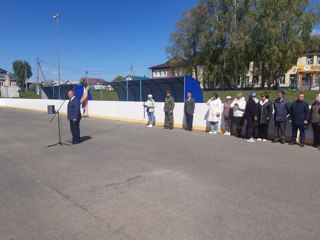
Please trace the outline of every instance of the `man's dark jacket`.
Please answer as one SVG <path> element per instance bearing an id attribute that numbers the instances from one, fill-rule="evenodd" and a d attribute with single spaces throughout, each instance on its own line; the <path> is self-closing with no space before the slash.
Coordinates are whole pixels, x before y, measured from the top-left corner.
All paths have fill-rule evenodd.
<path id="1" fill-rule="evenodd" d="M 291 119 L 293 124 L 298 125 L 302 125 L 305 123 L 303 122 L 308 120 L 310 115 L 309 112 L 309 106 L 307 102 L 298 100 L 291 104 L 290 111 L 290 119 Z"/>
<path id="2" fill-rule="evenodd" d="M 188 114 L 193 114 L 195 109 L 195 102 L 194 98 L 191 97 L 189 100 L 187 98 L 184 105 L 184 112 Z"/>
<path id="3" fill-rule="evenodd" d="M 287 116 L 290 112 L 290 102 L 287 100 L 283 98 L 281 99 L 276 99 L 274 103 L 274 117 L 275 121 L 286 122 L 287 120 Z"/>
<path id="4" fill-rule="evenodd" d="M 258 112 L 258 107 L 254 100 L 253 99 L 249 99 L 247 102 L 244 114 L 244 119 L 250 119 L 254 121 L 256 121 L 257 116 Z"/>
<path id="5" fill-rule="evenodd" d="M 75 97 L 73 99 L 69 101 L 67 108 L 67 113 L 68 113 L 67 117 L 69 121 L 70 120 L 76 119 L 78 122 L 81 119 L 80 104 L 79 100 Z"/>

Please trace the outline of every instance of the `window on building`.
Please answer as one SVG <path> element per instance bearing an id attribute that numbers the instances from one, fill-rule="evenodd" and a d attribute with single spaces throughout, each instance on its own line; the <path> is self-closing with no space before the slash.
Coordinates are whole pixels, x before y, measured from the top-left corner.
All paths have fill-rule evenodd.
<path id="1" fill-rule="evenodd" d="M 159 70 L 155 70 L 154 73 L 155 78 L 156 77 L 160 77 L 160 71 Z"/>
<path id="2" fill-rule="evenodd" d="M 317 64 L 320 64 L 320 55 L 318 55 L 317 58 Z"/>
<path id="3" fill-rule="evenodd" d="M 166 70 L 161 70 L 160 75 L 161 77 L 165 77 L 166 75 Z"/>
<path id="4" fill-rule="evenodd" d="M 309 55 L 311 56 L 307 56 L 307 60 L 306 64 L 309 65 L 313 64 L 313 56 Z"/>

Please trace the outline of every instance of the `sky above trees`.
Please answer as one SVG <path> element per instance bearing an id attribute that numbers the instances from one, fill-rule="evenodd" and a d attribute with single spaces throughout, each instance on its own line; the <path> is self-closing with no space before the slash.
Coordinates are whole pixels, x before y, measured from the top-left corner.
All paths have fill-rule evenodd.
<path id="1" fill-rule="evenodd" d="M 142 0 L 129 1 L 119 0 L 94 0 L 90 1 L 84 0 L 70 1 L 58 0 L 54 1 L 34 0 L 30 1 L 18 0 L 1 2 L 2 13 L 0 19 L 2 30 L 2 37 L 0 47 L 0 67 L 12 72 L 12 62 L 16 60 L 27 60 L 32 67 L 34 74 L 32 78 L 34 81 L 36 74 L 35 68 L 37 56 L 43 60 L 42 65 L 46 79 L 57 79 L 57 68 L 56 23 L 51 16 L 60 11 L 62 15 L 60 22 L 60 35 L 61 77 L 62 81 L 71 80 L 78 80 L 85 75 L 85 70 L 89 71 L 89 76 L 103 78 L 111 81 L 115 76 L 122 75 L 126 76 L 130 73 L 132 64 L 132 70 L 136 75 L 145 76 L 152 76 L 149 67 L 165 62 L 168 58 L 165 49 L 169 44 L 169 37 L 175 30 L 175 24 L 183 15 L 183 11 L 188 10 L 198 4 L 198 0 L 162 0 L 158 1 Z M 316 27 L 313 32 L 320 32 L 320 28 Z"/>

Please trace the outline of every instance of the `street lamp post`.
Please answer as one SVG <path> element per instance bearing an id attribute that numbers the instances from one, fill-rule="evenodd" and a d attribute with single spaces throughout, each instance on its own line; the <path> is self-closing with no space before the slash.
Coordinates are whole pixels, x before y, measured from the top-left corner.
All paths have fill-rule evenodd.
<path id="1" fill-rule="evenodd" d="M 59 20 L 62 15 L 59 11 L 58 13 L 53 16 L 53 19 L 56 21 L 57 25 L 57 54 L 58 70 L 58 97 L 60 100 L 60 54 L 59 37 Z"/>

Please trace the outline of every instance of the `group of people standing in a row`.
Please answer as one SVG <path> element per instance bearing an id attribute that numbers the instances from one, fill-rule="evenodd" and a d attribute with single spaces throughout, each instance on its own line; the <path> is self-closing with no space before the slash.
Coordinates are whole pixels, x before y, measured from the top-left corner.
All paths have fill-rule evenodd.
<path id="1" fill-rule="evenodd" d="M 285 138 L 286 126 L 288 121 L 292 123 L 292 139 L 289 145 L 296 145 L 297 133 L 299 129 L 300 135 L 300 139 L 299 143 L 300 147 L 304 147 L 305 141 L 305 129 L 311 124 L 313 130 L 314 140 L 313 146 L 320 149 L 320 94 L 317 94 L 315 101 L 309 110 L 309 105 L 304 99 L 304 93 L 299 93 L 296 101 L 291 103 L 286 99 L 284 90 L 277 93 L 277 98 L 272 104 L 268 93 L 262 93 L 259 100 L 254 92 L 249 94 L 249 99 L 246 101 L 242 93 L 238 93 L 233 101 L 231 96 L 227 96 L 223 104 L 217 93 L 213 93 L 211 98 L 206 102 L 209 108 L 207 120 L 210 124 L 211 130 L 208 134 L 217 134 L 220 119 L 224 119 L 225 130 L 224 135 L 231 135 L 232 131 L 232 126 L 235 125 L 237 137 L 242 138 L 241 133 L 246 120 L 245 139 L 248 142 L 255 142 L 254 136 L 258 135 L 257 141 L 267 141 L 269 124 L 272 119 L 272 114 L 274 117 L 274 137 L 273 142 L 285 143 Z M 193 116 L 195 108 L 195 101 L 192 97 L 192 93 L 188 91 L 184 106 L 184 110 L 186 121 L 186 126 L 185 130 L 192 131 L 193 126 Z M 173 112 L 175 104 L 170 92 L 171 91 L 167 91 L 164 106 L 165 120 L 164 129 L 173 129 Z M 155 123 L 154 113 L 155 103 L 151 95 L 148 95 L 148 99 L 145 105 L 149 119 L 148 127 L 152 127 Z"/>

